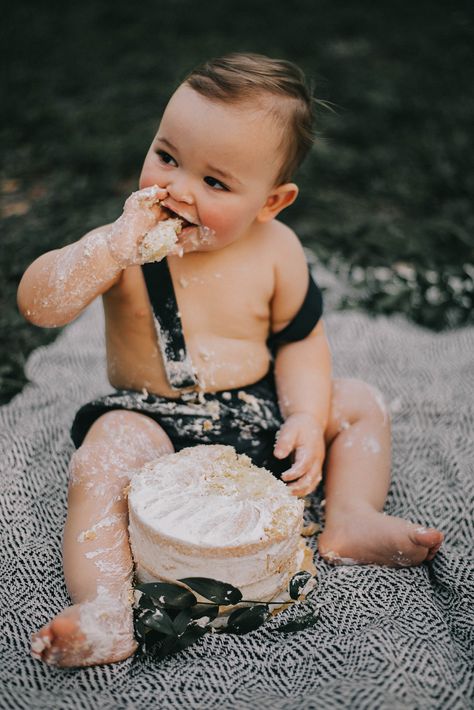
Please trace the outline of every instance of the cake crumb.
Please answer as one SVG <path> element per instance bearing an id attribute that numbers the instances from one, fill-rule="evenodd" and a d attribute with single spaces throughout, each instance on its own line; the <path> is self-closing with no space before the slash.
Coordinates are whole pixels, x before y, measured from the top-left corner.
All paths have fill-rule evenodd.
<path id="1" fill-rule="evenodd" d="M 301 533 L 302 536 L 307 537 L 311 536 L 315 534 L 321 530 L 320 525 L 314 522 L 310 522 L 310 523 L 302 528 Z"/>
<path id="2" fill-rule="evenodd" d="M 140 256 L 144 262 L 148 262 L 159 261 L 167 255 L 177 243 L 177 236 L 182 232 L 182 221 L 179 219 L 170 219 L 159 221 L 156 226 L 145 235 L 139 247 Z"/>

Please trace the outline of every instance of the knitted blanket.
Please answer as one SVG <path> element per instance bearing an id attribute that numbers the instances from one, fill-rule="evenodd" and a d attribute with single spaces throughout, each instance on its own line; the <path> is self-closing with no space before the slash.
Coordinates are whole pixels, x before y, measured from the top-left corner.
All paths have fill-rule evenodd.
<path id="1" fill-rule="evenodd" d="M 317 625 L 295 633 L 276 633 L 274 627 L 308 612 L 304 605 L 294 606 L 247 635 L 207 634 L 195 645 L 160 662 L 132 659 L 110 666 L 65 670 L 46 666 L 29 657 L 30 635 L 69 603 L 61 565 L 61 536 L 66 513 L 67 467 L 73 449 L 68 430 L 77 407 L 94 396 L 111 391 L 105 376 L 102 309 L 96 302 L 76 322 L 65 328 L 55 342 L 32 353 L 25 368 L 31 383 L 9 404 L 0 409 L 1 512 L 2 660 L 0 667 L 0 708 L 16 708 L 130 710 L 151 708 L 256 709 L 404 708 L 468 708 L 474 701 L 474 568 L 473 564 L 474 454 L 474 327 L 436 335 L 397 317 L 375 319 L 357 312 L 331 312 L 325 320 L 333 349 L 336 375 L 359 377 L 381 388 L 390 407 L 393 424 L 393 478 L 385 511 L 425 525 L 437 526 L 445 532 L 446 540 L 434 561 L 414 568 L 395 569 L 375 566 L 329 566 L 315 554 L 319 582 L 313 605 L 319 612 Z M 320 493 L 305 512 L 307 520 L 321 520 Z"/>

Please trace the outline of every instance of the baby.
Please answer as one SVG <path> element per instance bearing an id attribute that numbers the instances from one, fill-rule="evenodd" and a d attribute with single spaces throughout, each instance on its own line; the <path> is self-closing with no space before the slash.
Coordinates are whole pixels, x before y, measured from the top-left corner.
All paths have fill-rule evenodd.
<path id="1" fill-rule="evenodd" d="M 302 246 L 292 230 L 276 219 L 295 200 L 299 190 L 291 178 L 312 145 L 312 99 L 300 70 L 291 63 L 253 54 L 232 54 L 206 63 L 194 70 L 173 93 L 143 164 L 138 190 L 127 199 L 122 215 L 114 223 L 97 228 L 69 246 L 44 254 L 28 268 L 19 286 L 18 303 L 23 316 L 40 327 L 62 326 L 75 318 L 100 294 L 105 308 L 108 378 L 115 391 L 80 408 L 71 431 L 77 450 L 71 459 L 68 514 L 64 534 L 64 573 L 73 603 L 33 636 L 33 656 L 59 666 L 81 666 L 119 661 L 135 652 L 130 594 L 133 569 L 128 539 L 126 486 L 131 472 L 162 454 L 200 443 L 228 443 L 284 480 L 293 495 L 304 496 L 314 491 L 324 475 L 325 527 L 318 541 L 320 555 L 331 563 L 406 566 L 433 559 L 441 544 L 443 533 L 382 512 L 390 481 L 390 425 L 380 392 L 357 379 L 332 379 L 330 353 L 321 315 L 321 294 L 310 276 Z M 164 219 L 178 220 L 180 232 L 165 259 L 148 264 L 140 246 Z"/>

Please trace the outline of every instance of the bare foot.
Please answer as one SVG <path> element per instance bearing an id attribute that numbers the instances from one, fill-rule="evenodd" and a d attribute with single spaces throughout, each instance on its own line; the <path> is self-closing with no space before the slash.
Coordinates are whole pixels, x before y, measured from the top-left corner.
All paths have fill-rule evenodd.
<path id="1" fill-rule="evenodd" d="M 131 607 L 123 605 L 115 599 L 98 596 L 92 601 L 68 607 L 32 636 L 32 656 L 49 664 L 61 667 L 73 667 L 112 663 L 125 659 L 134 653 L 137 647 L 133 634 L 133 619 Z"/>
<path id="2" fill-rule="evenodd" d="M 332 514 L 318 540 L 319 552 L 326 561 L 336 564 L 374 564 L 398 567 L 412 566 L 433 559 L 441 546 L 444 537 L 443 533 L 433 528 L 425 528 L 409 521 L 370 509 L 364 510 L 359 509 L 348 512 Z"/>

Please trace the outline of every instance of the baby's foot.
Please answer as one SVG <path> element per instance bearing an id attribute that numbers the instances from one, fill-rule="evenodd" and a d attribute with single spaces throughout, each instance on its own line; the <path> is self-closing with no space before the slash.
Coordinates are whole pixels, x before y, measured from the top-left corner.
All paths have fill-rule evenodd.
<path id="1" fill-rule="evenodd" d="M 133 634 L 133 619 L 131 607 L 123 605 L 114 599 L 107 609 L 103 598 L 98 598 L 92 601 L 74 605 L 65 609 L 41 629 L 33 635 L 31 648 L 33 657 L 52 665 L 63 667 L 86 666 L 116 662 L 125 659 L 134 653 L 137 647 Z"/>
<path id="2" fill-rule="evenodd" d="M 336 564 L 375 564 L 399 567 L 417 565 L 424 561 L 432 560 L 438 551 L 444 538 L 443 533 L 433 528 L 426 528 L 403 519 L 368 509 L 370 510 L 358 510 L 332 515 L 318 541 L 319 552 L 326 561 Z"/>

